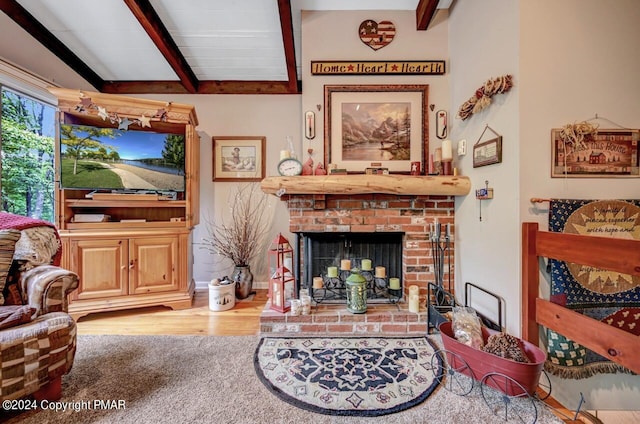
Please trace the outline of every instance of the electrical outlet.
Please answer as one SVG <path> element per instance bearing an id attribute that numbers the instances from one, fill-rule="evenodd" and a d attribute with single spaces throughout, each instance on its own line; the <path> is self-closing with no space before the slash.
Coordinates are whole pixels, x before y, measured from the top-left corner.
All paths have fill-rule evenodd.
<path id="1" fill-rule="evenodd" d="M 463 139 L 458 142 L 458 155 L 461 156 L 465 155 L 466 153 L 466 139 Z"/>

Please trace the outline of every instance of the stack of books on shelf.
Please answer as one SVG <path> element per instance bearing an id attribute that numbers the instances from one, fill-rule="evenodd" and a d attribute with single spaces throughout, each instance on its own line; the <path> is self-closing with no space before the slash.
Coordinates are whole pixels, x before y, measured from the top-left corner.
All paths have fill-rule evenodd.
<path id="1" fill-rule="evenodd" d="M 75 214 L 72 218 L 71 222 L 78 223 L 86 223 L 107 222 L 111 219 L 110 215 L 102 214 Z"/>

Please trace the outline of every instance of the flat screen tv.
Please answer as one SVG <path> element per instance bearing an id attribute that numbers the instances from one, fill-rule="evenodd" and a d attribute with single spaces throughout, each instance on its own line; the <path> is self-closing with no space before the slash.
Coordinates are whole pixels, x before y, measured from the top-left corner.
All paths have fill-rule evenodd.
<path id="1" fill-rule="evenodd" d="M 153 131 L 121 130 L 114 128 L 105 128 L 87 125 L 60 124 L 60 157 L 61 161 L 60 184 L 63 189 L 74 189 L 140 191 L 164 191 L 183 192 L 185 188 L 185 138 L 183 134 L 162 133 Z"/>

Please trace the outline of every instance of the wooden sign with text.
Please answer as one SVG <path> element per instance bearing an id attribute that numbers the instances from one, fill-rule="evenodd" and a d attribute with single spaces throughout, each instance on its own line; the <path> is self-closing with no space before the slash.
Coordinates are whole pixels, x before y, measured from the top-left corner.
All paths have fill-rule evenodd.
<path id="1" fill-rule="evenodd" d="M 585 136 L 582 145 L 576 146 L 564 142 L 560 136 L 561 129 L 552 129 L 551 137 L 552 141 L 552 177 L 601 177 L 615 178 L 624 177 L 638 178 L 640 174 L 640 129 L 605 129 L 599 128 L 596 133 Z"/>
<path id="2" fill-rule="evenodd" d="M 433 61 L 311 61 L 311 74 L 314 75 L 441 75 L 445 73 L 445 60 L 435 60 Z"/>

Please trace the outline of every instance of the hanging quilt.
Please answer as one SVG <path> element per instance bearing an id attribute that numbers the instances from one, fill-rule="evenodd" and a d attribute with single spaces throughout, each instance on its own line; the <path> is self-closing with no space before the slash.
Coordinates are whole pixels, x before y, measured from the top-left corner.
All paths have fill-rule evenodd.
<path id="1" fill-rule="evenodd" d="M 549 265 L 551 276 L 551 302 L 555 303 L 631 333 L 640 336 L 640 277 L 557 260 L 549 259 Z M 549 231 L 586 235 L 640 240 L 640 200 L 584 200 L 552 199 L 550 203 Z M 578 344 L 551 330 L 547 330 L 548 360 L 545 367 L 548 372 L 566 378 L 580 379 L 589 377 L 599 373 L 633 372 Z"/>

